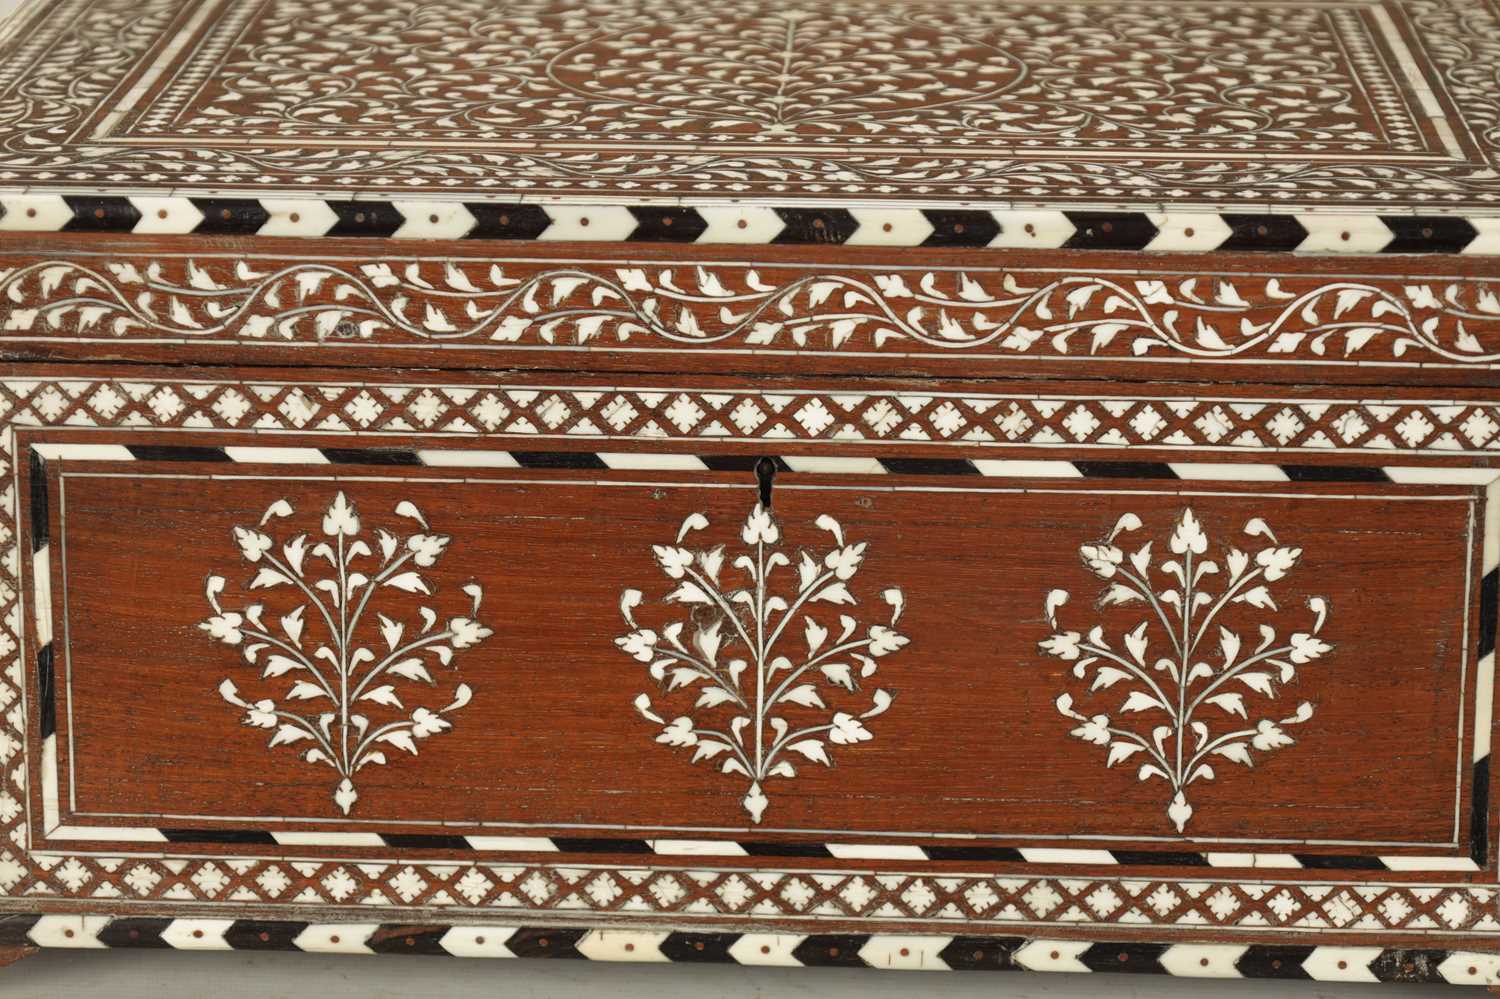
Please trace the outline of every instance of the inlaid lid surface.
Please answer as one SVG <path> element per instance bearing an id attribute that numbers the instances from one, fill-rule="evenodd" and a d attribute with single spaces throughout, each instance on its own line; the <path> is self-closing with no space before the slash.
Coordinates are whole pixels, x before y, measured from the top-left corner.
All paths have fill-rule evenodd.
<path id="1" fill-rule="evenodd" d="M 1500 217 L 1500 12 L 1494 0 L 1199 0 L 1169 3 L 876 0 L 730 0 L 712 4 L 675 0 L 446 0 L 34 0 L 9 22 L 0 63 L 0 184 L 12 193 L 135 196 L 380 199 L 397 207 L 386 219 L 337 219 L 348 227 L 387 225 L 392 234 L 415 215 L 399 204 L 432 200 L 482 207 L 422 216 L 431 236 L 479 226 L 516 236 L 544 221 L 524 212 L 486 213 L 482 205 L 583 204 L 618 206 L 589 216 L 591 240 L 638 227 L 629 205 L 951 209 L 1458 216 L 1479 221 L 1478 238 L 1500 241 L 1482 222 Z M 725 241 L 757 241 L 759 221 L 695 211 L 685 222 Z M 837 211 L 823 220 L 830 242 L 852 237 Z M 0 221 L 6 228 L 45 228 L 42 211 Z M 582 219 L 551 215 L 554 239 Z M 891 229 L 854 220 L 870 242 Z M 158 215 L 156 229 L 171 233 L 183 221 Z M 1332 248 L 1363 249 L 1358 230 Z"/>

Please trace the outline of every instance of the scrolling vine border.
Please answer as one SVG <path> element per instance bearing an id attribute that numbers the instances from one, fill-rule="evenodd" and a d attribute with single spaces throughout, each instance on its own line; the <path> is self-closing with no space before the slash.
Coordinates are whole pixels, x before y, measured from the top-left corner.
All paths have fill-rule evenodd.
<path id="1" fill-rule="evenodd" d="M 61 257 L 0 268 L 0 337 L 48 342 L 225 340 L 242 343 L 385 343 L 392 337 L 441 347 L 630 349 L 655 344 L 715 351 L 745 350 L 1080 358 L 1159 358 L 1199 361 L 1262 357 L 1283 362 L 1356 363 L 1361 360 L 1489 366 L 1500 363 L 1500 279 L 1387 276 L 1090 271 L 1049 268 L 796 267 L 774 263 L 719 264 L 413 257 L 371 262 L 171 254 L 143 263 L 112 256 Z"/>

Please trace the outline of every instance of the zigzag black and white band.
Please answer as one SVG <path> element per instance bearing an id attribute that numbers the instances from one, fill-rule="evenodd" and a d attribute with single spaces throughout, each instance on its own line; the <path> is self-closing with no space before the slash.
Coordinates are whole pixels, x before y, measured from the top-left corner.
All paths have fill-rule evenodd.
<path id="1" fill-rule="evenodd" d="M 1261 852 L 1049 847 L 1033 848 L 959 844 L 822 843 L 596 836 L 409 834 L 169 827 L 75 827 L 60 824 L 57 781 L 55 672 L 51 630 L 49 503 L 45 470 L 53 461 L 119 461 L 340 466 L 680 472 L 703 471 L 753 473 L 766 460 L 779 472 L 1012 478 L 1340 483 L 1438 483 L 1487 487 L 1488 518 L 1500 511 L 1500 472 L 1488 469 L 1440 467 L 1060 460 L 1055 461 L 779 455 L 699 455 L 629 452 L 238 446 L 143 445 L 78 442 L 34 442 L 30 447 L 30 498 L 38 644 L 36 664 L 42 758 L 43 827 L 48 840 L 122 839 L 181 847 L 220 845 L 280 847 L 335 846 L 368 849 L 430 850 L 451 853 L 548 853 L 625 856 L 718 856 L 1094 866 L 1234 868 L 1417 872 L 1481 870 L 1488 854 L 1490 740 L 1487 709 L 1475 718 L 1470 838 L 1465 856 L 1337 855 L 1308 851 Z M 1478 659 L 1481 676 L 1493 675 L 1500 587 L 1500 545 L 1485 544 L 1477 596 L 1479 611 Z"/>
<path id="2" fill-rule="evenodd" d="M 1427 253 L 1500 255 L 1500 218 L 1316 213 L 1127 212 L 890 208 L 881 207 L 576 205 L 538 202 L 507 204 L 419 200 L 241 199 L 0 193 L 0 231 L 125 233 L 156 235 L 347 237 L 442 240 L 553 241 L 767 245 L 822 245 L 1097 250 L 1170 252 Z"/>
<path id="3" fill-rule="evenodd" d="M 609 452 L 586 450 L 484 450 L 384 447 L 335 448 L 331 447 L 127 445 L 78 442 L 33 444 L 33 453 L 38 459 L 305 464 L 595 470 L 753 472 L 760 461 L 769 461 L 780 471 L 815 474 L 955 475 L 1006 478 L 1149 479 L 1322 483 L 1399 483 L 1417 481 L 1475 485 L 1500 477 L 1500 472 L 1471 468 L 1248 463 L 936 458 L 737 454 L 714 455 L 646 452 Z"/>
<path id="4" fill-rule="evenodd" d="M 849 967 L 901 970 L 962 970 L 1156 973 L 1183 977 L 1292 979 L 1321 981 L 1434 983 L 1481 985 L 1500 983 L 1500 954 L 1435 948 L 1114 942 L 980 935 L 745 933 L 472 924 L 326 923 L 286 920 L 171 918 L 61 914 L 0 916 L 0 947 L 139 948 L 215 951 L 295 951 L 338 954 L 410 954 L 503 958 L 543 958 L 635 962 L 730 963 L 750 966 Z"/>

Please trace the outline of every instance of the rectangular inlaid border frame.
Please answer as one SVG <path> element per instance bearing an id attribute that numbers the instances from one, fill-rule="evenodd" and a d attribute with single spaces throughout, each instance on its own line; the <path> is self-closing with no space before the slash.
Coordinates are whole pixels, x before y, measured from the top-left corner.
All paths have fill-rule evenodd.
<path id="1" fill-rule="evenodd" d="M 579 825 L 579 837 L 566 840 L 530 832 L 543 823 L 477 823 L 498 833 L 417 835 L 192 827 L 194 816 L 128 815 L 163 820 L 149 826 L 63 824 L 59 816 L 62 783 L 57 767 L 55 697 L 42 705 L 42 840 L 162 844 L 165 851 L 200 844 L 397 847 L 428 846 L 483 852 L 649 853 L 704 856 L 751 856 L 777 853 L 778 844 L 681 838 L 703 830 L 692 827 L 636 829 Z M 319 449 L 278 447 L 143 447 L 106 443 L 69 444 L 31 440 L 28 451 L 33 525 L 49 510 L 45 464 L 56 461 L 151 461 L 231 463 L 326 467 L 337 481 L 392 480 L 370 471 L 379 466 L 502 469 L 532 467 L 612 468 L 659 472 L 705 470 L 725 460 L 645 452 L 614 454 L 559 452 L 551 456 L 500 451 Z M 1109 836 L 1037 836 L 1094 843 L 1094 847 L 985 848 L 849 842 L 856 832 L 801 852 L 847 859 L 957 859 L 1054 864 L 1181 863 L 1262 868 L 1377 869 L 1408 871 L 1479 871 L 1488 837 L 1485 794 L 1476 794 L 1471 807 L 1468 857 L 1387 854 L 1377 858 L 1298 853 L 1291 842 L 1284 852 L 1245 851 L 1246 841 L 1221 841 L 1219 850 L 1109 850 Z M 1427 501 L 1454 499 L 1469 504 L 1470 559 L 1481 524 L 1475 504 L 1484 505 L 1481 578 L 1493 589 L 1500 548 L 1500 472 L 1389 466 L 1381 469 L 1391 484 L 1473 485 L 1480 494 L 1411 497 Z M 1493 621 L 1479 639 L 1479 675 L 1475 693 L 1472 761 L 1465 762 L 1463 733 L 1470 652 L 1466 638 L 1461 656 L 1458 771 L 1455 786 L 1454 841 L 1462 824 L 1463 779 L 1469 767 L 1486 772 L 1493 693 Z M 1024 488 L 1028 492 L 1065 492 L 1044 486 L 1069 466 L 1077 479 L 1161 479 L 1160 469 L 1148 463 L 1118 463 L 1105 472 L 1090 463 L 989 463 L 980 474 L 990 478 L 1044 478 Z M 52 638 L 52 573 L 53 548 L 62 562 L 62 604 L 66 608 L 66 516 L 62 516 L 60 536 L 35 548 L 33 586 L 37 636 Z M 1177 463 L 1172 477 L 1184 483 L 1171 494 L 1198 495 L 1187 483 L 1240 482 L 1293 481 L 1280 466 Z M 40 643 L 38 657 L 43 689 L 71 689 L 71 660 L 63 621 L 62 680 L 56 679 L 55 642 Z M 734 488 L 724 483 L 598 481 L 574 478 L 513 480 L 531 485 Z M 1304 481 L 1359 480 L 1352 470 L 1298 468 L 1295 473 Z M 891 457 L 886 460 L 893 469 L 953 475 L 951 466 Z M 265 474 L 227 471 L 215 474 L 151 472 L 151 478 L 262 479 Z M 1469 616 L 1478 601 L 1471 561 L 1465 560 L 1464 634 L 1469 635 Z M 991 838 L 938 832 L 907 834 L 880 831 L 877 835 L 918 840 Z M 1198 838 L 1141 836 L 1131 840 L 1188 846 L 1211 842 Z M 1309 846 L 1423 846 L 1333 840 L 1305 842 Z M 860 464 L 832 462 L 823 466 L 837 473 L 858 472 Z M 57 507 L 64 514 L 66 471 L 59 473 Z M 132 476 L 127 472 L 71 472 L 74 477 Z M 786 489 L 825 489 L 837 486 L 788 484 Z M 1297 492 L 1297 500 L 1326 498 L 1317 492 Z M 900 485 L 896 491 L 927 491 L 922 485 Z M 488 478 L 471 481 L 501 485 L 511 481 Z M 620 832 L 645 834 L 644 839 L 620 838 Z M 951 480 L 938 491 L 963 490 Z M 202 816 L 218 822 L 236 817 Z M 1366 498 L 1341 494 L 1327 498 Z"/>
<path id="2" fill-rule="evenodd" d="M 108 926 L 141 928 L 127 913 L 149 913 L 150 927 L 165 928 L 175 918 L 222 919 L 206 939 L 290 927 L 286 945 L 317 911 L 337 920 L 368 920 L 373 911 L 430 921 L 437 898 L 456 924 L 505 923 L 526 927 L 526 940 L 553 927 L 630 923 L 682 933 L 710 932 L 730 937 L 818 926 L 866 940 L 902 934 L 947 934 L 953 940 L 1118 939 L 1126 930 L 1133 939 L 1226 940 L 1237 967 L 1257 967 L 1268 947 L 1278 952 L 1276 973 L 1301 967 L 1315 952 L 1376 938 L 1385 949 L 1346 963 L 1367 973 L 1400 979 L 1403 965 L 1380 972 L 1381 962 L 1416 954 L 1433 973 L 1450 948 L 1485 947 L 1500 934 L 1500 892 L 1494 887 L 1387 871 L 1292 877 L 1251 869 L 1141 869 L 1131 876 L 1105 866 L 1081 867 L 1064 876 L 955 868 L 939 877 L 894 863 L 827 862 L 814 871 L 766 860 L 747 871 L 685 857 L 624 857 L 599 863 L 563 864 L 519 856 L 511 863 L 408 857 L 353 867 L 309 850 L 292 859 L 234 861 L 206 852 L 194 858 L 31 856 L 19 817 L 30 770 L 22 734 L 33 721 L 34 704 L 22 700 L 25 664 L 17 643 L 29 601 L 21 589 L 30 561 L 12 548 L 3 566 L 0 641 L 10 640 L 0 691 L 6 710 L 0 732 L 0 808 L 8 841 L 0 841 L 0 890 L 23 943 L 70 929 L 81 942 L 108 935 Z M 0 401 L 7 414 L 0 451 L 11 462 L 18 428 L 65 428 L 83 443 L 95 428 L 128 427 L 146 444 L 172 438 L 172 430 L 241 429 L 249 442 L 335 440 L 350 430 L 327 422 L 355 399 L 369 394 L 384 411 L 368 433 L 412 440 L 530 441 L 530 435 L 433 424 L 433 401 L 458 409 L 488 404 L 495 392 L 534 397 L 536 380 L 376 373 L 354 382 L 333 372 L 235 374 L 106 367 L 30 366 L 0 373 Z M 1437 405 L 1452 408 L 1452 418 L 1494 408 L 1471 398 L 1401 400 L 1397 392 L 1385 420 Z M 1489 458 L 1425 446 L 1401 463 L 1470 467 Z M 0 491 L 0 526 L 12 544 L 26 496 L 12 485 Z M 658 386 L 653 389 L 713 406 L 712 389 Z M 816 394 L 833 405 L 833 389 L 785 386 L 794 399 Z M 1118 454 L 1161 459 L 1161 449 L 1124 445 Z M 933 400 L 880 388 L 919 411 Z M 868 461 L 859 445 L 841 442 L 836 454 Z M 1185 406 L 1193 397 L 1186 387 L 1161 397 Z M 803 461 L 827 451 L 805 443 L 795 447 Z M 606 390 L 582 379 L 576 391 L 596 397 Z M 726 443 L 738 456 L 754 455 L 748 441 Z M 1338 415 L 1332 408 L 1308 415 L 1320 425 Z M 1059 449 L 1037 445 L 1031 454 L 1045 461 Z M 234 919 L 244 905 L 254 905 L 257 917 Z M 913 444 L 912 451 L 959 457 Z M 1329 455 L 1330 464 L 1344 467 L 1351 459 Z M 1149 945 L 1153 956 L 1167 951 L 1166 943 Z M 1484 981 L 1482 968 L 1463 981 Z"/>

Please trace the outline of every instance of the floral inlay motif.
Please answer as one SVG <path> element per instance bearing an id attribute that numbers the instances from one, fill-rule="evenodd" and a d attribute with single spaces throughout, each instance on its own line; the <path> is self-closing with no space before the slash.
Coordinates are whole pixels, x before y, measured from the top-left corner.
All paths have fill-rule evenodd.
<path id="1" fill-rule="evenodd" d="M 1322 595 L 1304 598 L 1313 618 L 1309 627 L 1282 638 L 1266 619 L 1280 610 L 1271 590 L 1299 565 L 1303 549 L 1281 544 L 1263 519 L 1253 517 L 1242 530 L 1251 553 L 1232 544 L 1209 554 L 1210 538 L 1192 510 L 1185 508 L 1168 538 L 1166 558 L 1154 557 L 1150 539 L 1127 555 L 1123 537 L 1143 527 L 1135 513 L 1125 513 L 1106 537 L 1078 549 L 1084 565 L 1106 584 L 1096 604 L 1101 612 L 1116 607 L 1140 608 L 1145 617 L 1112 642 L 1103 623 L 1085 632 L 1060 629 L 1057 615 L 1070 599 L 1069 590 L 1052 589 L 1044 603 L 1048 622 L 1057 631 L 1039 644 L 1041 651 L 1071 664 L 1074 678 L 1089 681 L 1088 693 L 1125 691 L 1114 713 L 1080 711 L 1071 692 L 1058 696 L 1056 710 L 1076 724 L 1070 735 L 1107 749 L 1106 767 L 1131 762 L 1140 781 L 1160 779 L 1169 784 L 1168 818 L 1181 833 L 1194 813 L 1188 790 L 1194 782 L 1215 780 L 1217 762 L 1254 766 L 1257 753 L 1268 753 L 1295 742 L 1287 728 L 1310 720 L 1315 708 L 1309 700 L 1278 710 L 1277 703 L 1302 668 L 1335 648 L 1320 637 L 1331 607 Z M 1225 624 L 1225 611 L 1237 605 L 1261 612 L 1257 639 Z"/>
<path id="2" fill-rule="evenodd" d="M 195 186 L 205 190 L 314 190 L 544 193 L 593 201 L 649 191 L 659 197 L 798 197 L 831 192 L 862 199 L 1228 205 L 1468 210 L 1494 208 L 1499 113 L 1497 15 L 1490 0 L 1380 0 L 1338 5 L 1190 2 L 1161 6 L 1121 3 L 808 3 L 789 9 L 761 0 L 735 0 L 709 8 L 677 0 L 634 0 L 605 8 L 564 0 L 514 0 L 502 10 L 476 0 L 441 5 L 404 0 L 369 7 L 344 0 L 238 5 L 205 31 L 183 30 L 179 0 L 63 0 L 0 70 L 0 162 L 25 182 Z M 104 137 L 81 126 L 144 65 L 175 45 L 182 54 Z M 1411 92 L 1414 72 L 1453 106 L 1436 129 Z"/>
<path id="3" fill-rule="evenodd" d="M 825 271 L 787 279 L 766 279 L 755 266 L 561 267 L 533 273 L 483 260 L 425 259 L 346 266 L 301 260 L 262 270 L 245 261 L 186 257 L 148 263 L 48 261 L 0 271 L 0 295 L 15 306 L 0 316 L 0 334 L 64 331 L 115 337 L 162 335 L 254 341 L 365 340 L 395 335 L 433 341 L 622 347 L 658 340 L 689 347 L 741 346 L 787 350 L 927 350 L 1012 355 L 1167 357 L 1210 360 L 1243 356 L 1332 359 L 1436 357 L 1462 363 L 1500 362 L 1500 284 L 1482 280 L 1388 282 L 1348 279 L 1198 277 L 1009 271 Z"/>
<path id="4" fill-rule="evenodd" d="M 634 705 L 643 717 L 661 728 L 656 740 L 668 746 L 693 749 L 693 762 L 708 761 L 721 772 L 750 781 L 741 804 L 757 824 L 770 802 L 764 784 L 772 778 L 796 778 L 799 765 L 834 766 L 830 748 L 852 746 L 874 737 L 864 723 L 889 709 L 893 696 L 884 689 L 864 690 L 883 659 L 907 645 L 908 638 L 895 630 L 906 601 L 900 589 L 890 586 L 879 595 L 891 611 L 885 622 L 865 625 L 845 610 L 858 604 L 851 586 L 866 557 L 867 543 L 848 541 L 839 522 L 824 513 L 815 522 L 834 542 L 825 550 L 800 549 L 793 557 L 783 550 L 782 525 L 772 513 L 757 502 L 739 531 L 740 552 L 732 555 L 723 544 L 688 547 L 688 536 L 711 527 L 704 513 L 686 516 L 674 543 L 653 547 L 658 566 L 675 585 L 662 602 L 686 608 L 687 616 L 652 628 L 636 620 L 645 598 L 641 590 L 625 589 L 619 606 L 630 631 L 615 640 L 621 651 L 648 667 L 663 706 L 685 693 L 697 696 L 669 720 L 658 712 L 652 693 L 640 693 Z M 844 707 L 868 696 L 868 706 Z"/>
<path id="5" fill-rule="evenodd" d="M 238 121 L 291 134 L 354 127 L 420 135 L 566 137 L 691 141 L 699 136 L 773 142 L 777 137 L 922 141 L 980 138 L 1082 140 L 1112 148 L 1155 139 L 1199 143 L 1235 138 L 1281 148 L 1289 141 L 1374 144 L 1376 113 L 1360 83 L 1362 69 L 1378 94 L 1390 86 L 1373 60 L 1352 64 L 1340 42 L 1362 51 L 1370 42 L 1359 20 L 1314 7 L 1181 3 L 1164 12 L 1134 5 L 977 3 L 942 6 L 860 2 L 787 6 L 762 0 L 727 0 L 708 9 L 678 0 L 627 0 L 599 12 L 563 2 L 511 5 L 504 23 L 478 0 L 460 0 L 440 8 L 414 0 L 396 0 L 371 13 L 339 0 L 272 4 L 228 52 L 199 102 L 183 108 L 180 124 L 202 132 Z M 1409 149 L 1413 130 L 1387 103 L 1385 129 Z M 310 40 L 329 31 L 341 33 L 338 45 Z M 166 122 L 175 93 L 150 120 Z M 1130 59 L 1100 58 L 1130 45 Z M 344 41 L 353 28 L 361 43 Z"/>
<path id="6" fill-rule="evenodd" d="M 218 693 L 243 713 L 243 724 L 270 731 L 269 747 L 294 744 L 305 762 L 330 766 L 339 776 L 332 800 L 347 815 L 357 800 L 356 774 L 367 765 L 389 765 L 388 751 L 418 754 L 421 741 L 451 729 L 450 715 L 469 703 L 473 691 L 465 682 L 431 700 L 443 687 L 433 675 L 452 671 L 455 652 L 479 644 L 493 632 L 478 620 L 482 591 L 474 582 L 462 587 L 470 602 L 463 612 L 444 619 L 432 606 L 418 605 L 416 619 L 404 617 L 394 605 L 375 611 L 400 593 L 421 599 L 435 594 L 422 570 L 434 568 L 451 538 L 432 532 L 420 510 L 409 499 L 397 503 L 394 513 L 413 526 L 374 530 L 374 547 L 362 536 L 362 520 L 353 503 L 340 491 L 320 518 L 321 541 L 301 532 L 280 543 L 267 530 L 274 521 L 292 518 L 297 512 L 285 498 L 272 503 L 255 526 L 235 526 L 232 534 L 243 558 L 257 569 L 245 590 L 265 592 L 265 599 L 232 611 L 224 606 L 225 577 L 208 576 L 205 593 L 214 613 L 198 626 L 212 638 L 237 649 L 262 681 L 278 681 L 279 695 L 246 695 L 232 678 L 223 679 Z M 432 688 L 417 695 L 432 708 L 396 690 L 399 682 Z"/>

